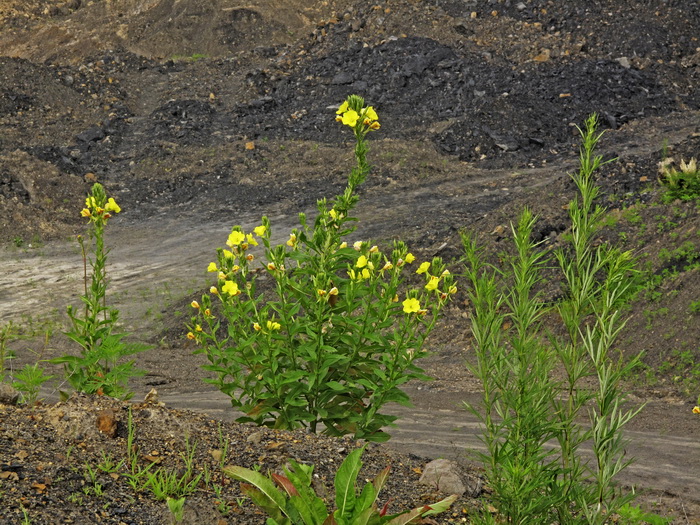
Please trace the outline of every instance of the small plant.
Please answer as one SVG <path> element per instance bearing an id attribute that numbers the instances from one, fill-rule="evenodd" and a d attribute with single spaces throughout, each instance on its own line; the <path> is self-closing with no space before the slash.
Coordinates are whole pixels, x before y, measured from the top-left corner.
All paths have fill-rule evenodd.
<path id="1" fill-rule="evenodd" d="M 664 202 L 671 202 L 678 199 L 686 201 L 690 201 L 700 199 L 700 169 L 697 164 L 697 160 L 693 158 L 687 163 L 683 160 L 680 161 L 679 167 L 675 167 L 675 162 L 673 158 L 668 157 L 659 163 L 659 181 L 664 186 L 666 191 L 663 197 Z"/>
<path id="2" fill-rule="evenodd" d="M 637 525 L 641 524 L 656 525 L 667 525 L 673 521 L 672 519 L 662 517 L 656 514 L 645 512 L 638 506 L 633 506 L 629 504 L 625 504 L 618 509 L 617 513 L 620 518 L 619 523 L 623 525 Z"/>
<path id="3" fill-rule="evenodd" d="M 169 498 L 183 498 L 195 492 L 204 473 L 194 474 L 194 458 L 196 450 L 196 443 L 190 446 L 188 439 L 185 440 L 186 452 L 180 455 L 184 462 L 185 468 L 183 472 L 176 472 L 161 468 L 152 473 L 149 473 L 144 488 L 149 488 L 155 496 L 157 500 L 166 500 Z"/>
<path id="4" fill-rule="evenodd" d="M 14 357 L 6 346 L 16 330 L 14 325 L 11 321 L 4 325 L 0 326 L 0 382 L 5 382 L 5 369 L 7 361 L 8 361 Z"/>
<path id="5" fill-rule="evenodd" d="M 102 471 L 108 474 L 117 472 L 125 465 L 125 460 L 121 460 L 117 462 L 108 454 L 103 451 L 101 452 L 102 458 L 101 462 L 97 464 L 97 468 Z"/>
<path id="6" fill-rule="evenodd" d="M 108 252 L 104 243 L 104 231 L 109 219 L 122 210 L 112 197 L 108 199 L 103 186 L 96 182 L 86 200 L 86 206 L 81 212 L 82 216 L 89 219 L 90 229 L 90 238 L 94 240 L 93 258 L 89 260 L 85 241 L 82 236 L 77 237 L 83 258 L 84 293 L 81 298 L 85 307 L 77 310 L 69 305 L 68 314 L 73 327 L 65 334 L 81 347 L 80 356 L 65 355 L 50 361 L 56 364 L 63 364 L 68 381 L 74 389 L 81 392 L 102 394 L 120 398 L 131 397 L 127 384 L 129 377 L 144 375 L 144 371 L 135 369 L 133 361 L 121 362 L 124 357 L 146 350 L 147 346 L 122 341 L 127 334 L 115 332 L 118 319 L 118 309 L 106 305 L 107 281 L 106 265 Z M 88 277 L 88 266 L 92 269 Z"/>
<path id="7" fill-rule="evenodd" d="M 438 514 L 447 510 L 457 497 L 455 494 L 434 504 L 421 506 L 412 510 L 393 515 L 386 515 L 388 504 L 379 509 L 376 503 L 380 492 L 389 476 L 389 466 L 381 472 L 372 482 L 368 482 L 359 493 L 356 487 L 357 477 L 362 466 L 361 457 L 365 446 L 351 452 L 342 463 L 335 477 L 335 501 L 336 509 L 333 513 L 329 512 L 323 499 L 317 496 L 312 487 L 313 465 L 304 465 L 290 460 L 290 468 L 284 468 L 284 475 L 272 473 L 268 477 L 251 470 L 235 466 L 224 469 L 225 474 L 242 482 L 241 489 L 252 501 L 269 515 L 267 523 L 277 525 L 338 525 L 386 523 L 392 525 L 415 523 L 424 517 Z"/>
<path id="8" fill-rule="evenodd" d="M 440 258 L 424 262 L 414 271 L 424 277 L 425 285 L 406 291 L 403 285 L 406 270 L 413 272 L 414 257 L 402 241 L 395 242 L 392 250 L 385 254 L 375 246 L 361 240 L 350 245 L 343 239 L 355 230 L 350 213 L 359 200 L 356 190 L 368 174 L 366 134 L 379 128 L 376 112 L 359 97 L 352 96 L 337 110 L 337 119 L 354 131 L 356 166 L 352 169 L 345 192 L 330 202 L 319 200 L 316 220 L 310 226 L 304 213 L 298 216 L 302 227 L 292 230 L 285 245 L 271 246 L 271 226 L 267 217 L 250 233 L 236 225 L 227 240 L 228 249 L 218 249 L 218 261 L 210 263 L 208 270 L 218 275 L 217 283 L 200 301 L 191 302 L 195 312 L 187 337 L 196 341 L 211 364 L 203 367 L 217 376 L 210 381 L 231 398 L 231 404 L 247 414 L 237 420 L 283 429 L 303 427 L 333 435 L 353 434 L 358 438 L 381 441 L 390 437 L 381 428 L 393 423 L 396 417 L 379 413 L 384 404 L 394 401 L 409 406 L 409 399 L 399 387 L 411 379 L 427 379 L 415 361 L 424 356 L 423 343 L 434 326 L 440 311 L 457 288 Z M 261 267 L 272 279 L 274 290 L 261 293 L 257 289 L 259 270 L 251 268 L 255 256 L 250 249 L 262 243 L 266 260 Z"/>
<path id="9" fill-rule="evenodd" d="M 185 497 L 177 498 L 173 498 L 169 497 L 166 499 L 166 503 L 170 512 L 172 513 L 175 523 L 181 523 L 184 518 L 184 507 L 186 499 Z"/>
<path id="10" fill-rule="evenodd" d="M 37 402 L 40 390 L 42 385 L 53 378 L 54 376 L 45 374 L 45 369 L 37 363 L 32 364 L 25 364 L 25 366 L 14 374 L 14 379 L 12 386 L 20 392 L 20 402 L 25 404 L 32 405 Z"/>

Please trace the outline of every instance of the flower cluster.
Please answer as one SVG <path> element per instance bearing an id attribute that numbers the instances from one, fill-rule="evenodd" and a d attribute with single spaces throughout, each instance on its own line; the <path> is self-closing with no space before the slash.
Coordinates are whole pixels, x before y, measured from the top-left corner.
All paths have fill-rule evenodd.
<path id="1" fill-rule="evenodd" d="M 355 98 L 352 96 L 343 102 L 336 112 L 336 121 L 337 121 L 354 129 L 356 134 L 364 135 L 370 130 L 374 131 L 382 127 L 378 121 L 378 116 L 375 110 L 372 106 L 363 107 L 363 101 L 359 97 Z"/>
<path id="2" fill-rule="evenodd" d="M 114 198 L 110 197 L 105 203 L 105 199 L 101 199 L 99 195 L 95 196 L 90 196 L 86 197 L 85 206 L 80 213 L 82 217 L 90 218 L 90 220 L 95 221 L 102 220 L 106 221 L 110 218 L 112 213 L 120 213 L 121 209 Z"/>

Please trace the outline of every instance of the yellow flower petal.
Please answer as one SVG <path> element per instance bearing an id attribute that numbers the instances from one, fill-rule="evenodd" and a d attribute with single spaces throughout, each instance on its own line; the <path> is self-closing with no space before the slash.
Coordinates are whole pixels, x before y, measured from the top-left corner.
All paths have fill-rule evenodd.
<path id="1" fill-rule="evenodd" d="M 413 254 L 412 253 L 408 253 L 405 258 L 405 262 L 409 264 L 415 261 L 415 258 Z"/>
<path id="2" fill-rule="evenodd" d="M 218 268 L 215 262 L 212 262 L 208 265 L 207 270 L 209 272 L 217 272 L 218 270 Z"/>
<path id="3" fill-rule="evenodd" d="M 229 236 L 226 244 L 231 247 L 239 245 L 244 242 L 245 238 L 245 234 L 241 231 L 233 230 Z"/>
<path id="4" fill-rule="evenodd" d="M 236 283 L 232 281 L 225 281 L 225 282 L 222 288 L 222 292 L 227 293 L 231 296 L 235 296 L 241 293 L 238 287 L 237 283 Z"/>
<path id="5" fill-rule="evenodd" d="M 121 209 L 114 199 L 115 198 L 109 198 L 107 203 L 105 206 L 105 210 L 110 211 L 108 212 L 120 213 Z"/>
<path id="6" fill-rule="evenodd" d="M 430 267 L 431 263 L 429 262 L 423 262 L 416 271 L 417 274 L 422 274 L 427 272 Z"/>
<path id="7" fill-rule="evenodd" d="M 433 291 L 433 290 L 437 289 L 439 282 L 439 278 L 435 276 L 430 276 L 429 282 L 425 285 L 425 289 L 429 291 Z"/>
<path id="8" fill-rule="evenodd" d="M 336 112 L 336 114 L 341 115 L 339 114 L 345 113 L 348 109 L 349 106 L 347 101 L 346 101 L 342 103 Z"/>
<path id="9" fill-rule="evenodd" d="M 420 311 L 420 304 L 417 298 L 409 298 L 405 300 L 404 299 L 403 303 L 403 311 L 406 313 L 414 313 Z"/>
<path id="10" fill-rule="evenodd" d="M 355 126 L 359 118 L 359 116 L 357 112 L 353 110 L 347 110 L 342 116 L 341 120 L 343 124 L 351 127 Z"/>
<path id="11" fill-rule="evenodd" d="M 261 237 L 266 233 L 266 227 L 263 225 L 261 225 L 257 227 L 252 231 L 258 236 Z"/>
<path id="12" fill-rule="evenodd" d="M 379 119 L 376 112 L 372 106 L 368 106 L 370 107 L 367 107 L 364 114 L 366 118 L 370 119 L 371 121 L 375 121 Z"/>
<path id="13" fill-rule="evenodd" d="M 359 268 L 363 268 L 368 265 L 367 264 L 368 262 L 366 256 L 362 255 L 357 259 L 356 263 L 356 267 Z"/>

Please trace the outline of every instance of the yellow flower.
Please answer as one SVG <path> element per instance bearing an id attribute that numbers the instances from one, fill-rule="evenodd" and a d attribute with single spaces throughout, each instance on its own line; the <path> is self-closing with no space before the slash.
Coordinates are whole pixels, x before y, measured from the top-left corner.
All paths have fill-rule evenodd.
<path id="1" fill-rule="evenodd" d="M 334 220 L 335 220 L 338 218 L 338 214 L 336 210 L 335 209 L 331 209 L 329 212 L 329 216 Z"/>
<path id="2" fill-rule="evenodd" d="M 257 227 L 252 231 L 258 236 L 261 237 L 265 234 L 266 230 L 266 227 L 263 225 L 261 225 Z"/>
<path id="3" fill-rule="evenodd" d="M 90 210 L 86 208 L 85 208 L 81 210 L 81 216 L 84 217 L 91 217 L 92 214 Z"/>
<path id="4" fill-rule="evenodd" d="M 366 256 L 362 255 L 357 259 L 356 263 L 356 267 L 358 268 L 362 268 L 366 266 L 367 266 L 367 261 L 368 263 Z"/>
<path id="5" fill-rule="evenodd" d="M 374 245 L 370 248 L 369 253 L 377 253 L 379 250 L 377 246 L 375 245 Z"/>
<path id="6" fill-rule="evenodd" d="M 226 274 L 223 272 L 219 272 L 217 277 L 218 277 L 219 280 L 225 280 L 226 278 Z"/>
<path id="7" fill-rule="evenodd" d="M 240 270 L 240 266 L 236 265 L 235 264 L 232 268 L 232 272 L 235 273 L 239 270 Z"/>
<path id="8" fill-rule="evenodd" d="M 195 309 L 199 309 L 200 307 L 199 303 L 197 301 L 193 300 L 191 303 L 191 307 Z"/>
<path id="9" fill-rule="evenodd" d="M 455 285 L 453 285 L 449 288 L 448 293 L 451 294 L 455 294 L 457 291 L 457 286 Z"/>
<path id="10" fill-rule="evenodd" d="M 369 279 L 370 275 L 370 272 L 368 268 L 363 268 L 362 271 L 361 275 L 363 279 Z"/>
<path id="11" fill-rule="evenodd" d="M 234 256 L 232 252 L 228 250 L 224 249 L 223 251 L 223 255 L 227 258 L 232 259 Z"/>
<path id="12" fill-rule="evenodd" d="M 425 290 L 431 291 L 436 290 L 440 279 L 436 276 L 430 276 L 430 278 L 428 282 L 425 286 Z"/>
<path id="13" fill-rule="evenodd" d="M 296 234 L 292 233 L 290 233 L 290 236 L 287 242 L 286 243 L 288 246 L 293 247 L 297 244 L 297 238 Z"/>
<path id="14" fill-rule="evenodd" d="M 245 234 L 241 231 L 233 230 L 229 236 L 226 244 L 231 247 L 239 245 L 244 242 L 245 238 Z"/>
<path id="15" fill-rule="evenodd" d="M 200 332 L 202 332 L 203 329 L 202 329 L 201 325 L 197 324 L 195 328 L 195 331 Z"/>
<path id="16" fill-rule="evenodd" d="M 384 266 L 383 265 L 382 271 L 389 270 L 393 269 L 393 265 L 391 262 L 387 261 Z"/>
<path id="17" fill-rule="evenodd" d="M 193 340 L 197 337 L 191 332 L 188 332 L 187 334 L 187 338 L 191 340 Z"/>
<path id="18" fill-rule="evenodd" d="M 267 329 L 272 331 L 273 330 L 279 330 L 281 329 L 281 325 L 277 322 L 272 321 L 268 320 L 267 323 Z"/>
<path id="19" fill-rule="evenodd" d="M 343 249 L 348 247 L 347 242 L 343 242 L 339 245 L 339 249 Z"/>
<path id="20" fill-rule="evenodd" d="M 372 120 L 370 121 L 375 121 L 379 119 L 376 112 L 372 106 L 368 106 L 365 110 L 364 114 L 365 118 Z"/>
<path id="21" fill-rule="evenodd" d="M 97 204 L 95 198 L 91 196 L 86 198 L 85 205 L 88 208 L 93 209 L 97 208 Z"/>
<path id="22" fill-rule="evenodd" d="M 415 261 L 415 258 L 413 254 L 412 253 L 408 253 L 405 258 L 405 262 L 409 264 Z"/>
<path id="23" fill-rule="evenodd" d="M 208 265 L 207 270 L 209 272 L 217 272 L 218 270 L 217 266 L 215 262 L 212 262 Z"/>
<path id="24" fill-rule="evenodd" d="M 336 112 L 338 115 L 345 113 L 348 110 L 349 106 L 347 100 L 346 101 L 342 103 Z"/>
<path id="25" fill-rule="evenodd" d="M 412 313 L 420 311 L 420 304 L 417 298 L 409 298 L 404 300 L 402 304 L 403 304 L 403 311 L 406 313 Z"/>
<path id="26" fill-rule="evenodd" d="M 328 293 L 325 290 L 321 289 L 317 289 L 317 294 L 321 297 L 325 296 Z"/>
<path id="27" fill-rule="evenodd" d="M 417 274 L 422 274 L 427 272 L 430 267 L 431 263 L 429 262 L 423 262 L 416 271 Z"/>
<path id="28" fill-rule="evenodd" d="M 336 287 L 334 287 L 330 289 L 328 293 L 331 296 L 337 296 L 339 292 L 338 288 Z"/>
<path id="29" fill-rule="evenodd" d="M 210 289 L 210 293 L 214 295 L 218 295 L 219 291 L 218 290 L 215 286 L 212 286 Z"/>
<path id="30" fill-rule="evenodd" d="M 353 243 L 353 248 L 358 251 L 361 249 L 362 245 L 362 241 L 357 241 Z"/>
<path id="31" fill-rule="evenodd" d="M 252 246 L 258 246 L 258 243 L 253 236 L 252 232 L 251 234 L 247 234 L 246 237 L 247 243 Z"/>
<path id="32" fill-rule="evenodd" d="M 226 280 L 222 288 L 222 292 L 227 293 L 231 296 L 235 296 L 241 293 L 238 287 L 237 283 L 233 282 L 234 281 Z"/>
<path id="33" fill-rule="evenodd" d="M 211 310 L 207 308 L 207 309 L 204 310 L 204 315 L 208 317 L 212 316 L 211 315 Z"/>
<path id="34" fill-rule="evenodd" d="M 256 331 L 260 331 L 261 329 L 261 327 L 259 323 L 255 322 L 253 325 L 253 329 Z"/>
<path id="35" fill-rule="evenodd" d="M 273 262 L 269 262 L 267 265 L 267 269 L 271 271 L 277 270 L 276 269 L 276 267 L 274 263 Z"/>
<path id="36" fill-rule="evenodd" d="M 445 269 L 442 273 L 441 276 L 443 277 L 449 275 L 450 275 L 450 274 L 449 270 Z"/>
<path id="37" fill-rule="evenodd" d="M 121 209 L 114 199 L 110 197 L 107 202 L 105 206 L 105 210 L 109 212 L 120 213 Z"/>
<path id="38" fill-rule="evenodd" d="M 696 414 L 700 414 L 700 406 L 695 406 L 692 411 L 692 413 Z"/>
<path id="39" fill-rule="evenodd" d="M 376 130 L 380 129 L 381 125 L 380 123 L 375 121 L 370 124 L 369 127 L 372 130 Z"/>
<path id="40" fill-rule="evenodd" d="M 343 113 L 341 120 L 342 123 L 351 127 L 355 126 L 359 118 L 359 116 L 357 112 L 351 109 Z"/>

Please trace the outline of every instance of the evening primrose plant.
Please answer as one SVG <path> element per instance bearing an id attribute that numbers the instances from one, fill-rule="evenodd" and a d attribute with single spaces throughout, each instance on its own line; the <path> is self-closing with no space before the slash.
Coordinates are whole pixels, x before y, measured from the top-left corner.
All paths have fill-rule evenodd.
<path id="1" fill-rule="evenodd" d="M 80 355 L 66 355 L 53 359 L 52 363 L 64 365 L 67 380 L 76 391 L 108 395 L 113 397 L 126 398 L 132 396 L 127 384 L 128 378 L 143 375 L 144 371 L 135 369 L 133 361 L 122 362 L 124 358 L 149 348 L 143 344 L 126 343 L 122 340 L 128 334 L 115 332 L 119 313 L 117 308 L 107 306 L 106 297 L 108 284 L 106 266 L 108 252 L 104 242 L 104 232 L 110 218 L 122 210 L 113 198 L 108 198 L 102 184 L 95 183 L 80 214 L 89 221 L 89 237 L 94 243 L 91 248 L 92 258 L 88 254 L 89 248 L 82 236 L 77 237 L 81 248 L 83 263 L 84 292 L 81 297 L 83 308 L 69 306 L 67 310 L 72 327 L 65 334 L 80 346 Z"/>
<path id="2" fill-rule="evenodd" d="M 330 201 L 318 200 L 318 214 L 311 223 L 302 212 L 299 216 L 300 226 L 292 230 L 285 244 L 272 245 L 272 226 L 267 216 L 251 232 L 235 226 L 207 271 L 216 274 L 216 284 L 198 301 L 191 302 L 195 312 L 187 336 L 199 345 L 197 352 L 205 354 L 209 362 L 204 368 L 215 374 L 209 381 L 230 397 L 232 405 L 246 414 L 237 420 L 282 429 L 304 428 L 332 435 L 354 434 L 357 438 L 382 441 L 390 437 L 380 429 L 391 424 L 397 417 L 379 413 L 382 406 L 391 401 L 410 405 L 407 395 L 398 388 L 411 379 L 427 379 L 415 361 L 426 354 L 422 347 L 443 306 L 456 291 L 452 277 L 439 257 L 418 264 L 404 243 L 397 240 L 387 252 L 366 241 L 349 243 L 344 239 L 355 230 L 356 219 L 350 215 L 358 200 L 356 190 L 368 174 L 366 135 L 380 128 L 376 111 L 359 96 L 351 96 L 338 108 L 336 120 L 351 129 L 355 137 L 355 163 L 344 192 Z M 410 289 L 403 285 L 408 273 L 419 273 L 426 284 Z M 264 277 L 275 285 L 261 294 L 257 284 Z M 252 251 L 259 245 L 265 255 L 258 265 Z"/>

